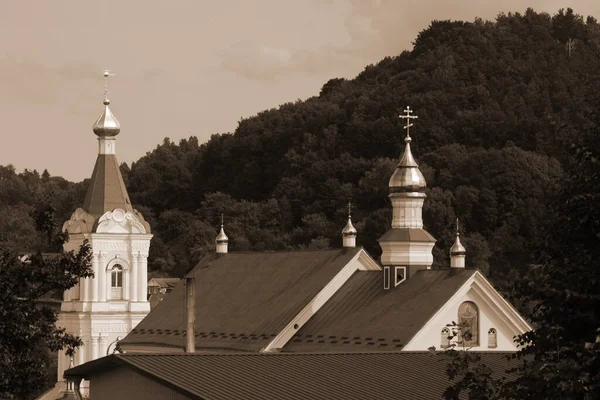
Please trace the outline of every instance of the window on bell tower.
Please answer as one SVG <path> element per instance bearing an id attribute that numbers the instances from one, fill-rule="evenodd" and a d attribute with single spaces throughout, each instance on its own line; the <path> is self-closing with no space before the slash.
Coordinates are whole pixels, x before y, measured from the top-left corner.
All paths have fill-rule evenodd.
<path id="1" fill-rule="evenodd" d="M 119 264 L 115 264 L 111 270 L 111 299 L 123 299 L 123 267 Z"/>

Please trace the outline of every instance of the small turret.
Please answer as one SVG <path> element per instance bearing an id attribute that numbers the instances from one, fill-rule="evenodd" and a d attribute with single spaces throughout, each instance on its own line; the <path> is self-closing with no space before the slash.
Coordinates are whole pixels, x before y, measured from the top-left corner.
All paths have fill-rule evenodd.
<path id="1" fill-rule="evenodd" d="M 223 214 L 221 214 L 221 226 L 220 231 L 217 237 L 216 238 L 216 252 L 220 254 L 224 254 L 228 253 L 228 238 L 224 231 L 224 221 Z"/>
<path id="2" fill-rule="evenodd" d="M 352 248 L 356 246 L 356 241 L 357 231 L 353 225 L 351 219 L 351 204 L 349 201 L 348 206 L 348 219 L 346 225 L 342 231 L 343 241 L 343 248 Z"/>
<path id="3" fill-rule="evenodd" d="M 466 251 L 465 247 L 461 244 L 460 240 L 459 225 L 459 220 L 457 217 L 456 222 L 456 234 L 454 243 L 450 250 L 451 268 L 465 268 Z"/>

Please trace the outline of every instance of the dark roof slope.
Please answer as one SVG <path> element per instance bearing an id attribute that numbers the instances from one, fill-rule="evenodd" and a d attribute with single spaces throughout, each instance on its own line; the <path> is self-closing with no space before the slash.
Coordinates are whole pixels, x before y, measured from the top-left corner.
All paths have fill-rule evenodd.
<path id="1" fill-rule="evenodd" d="M 205 257 L 193 271 L 196 283 L 196 348 L 257 351 L 265 347 L 306 305 L 361 249 L 355 248 L 317 251 L 309 251 L 250 253 L 231 253 L 220 256 L 215 254 Z M 179 283 L 121 343 L 125 345 L 132 344 L 162 345 L 185 348 L 184 293 L 183 283 Z"/>
<path id="2" fill-rule="evenodd" d="M 111 211 L 116 208 L 120 208 L 126 211 L 134 212 L 121 174 L 119 168 L 118 162 L 115 155 L 98 155 L 82 208 L 87 212 L 97 219 L 107 211 Z"/>
<path id="3" fill-rule="evenodd" d="M 282 350 L 287 351 L 385 351 L 400 350 L 476 271 L 474 270 L 460 269 L 421 270 L 412 277 L 391 290 L 384 290 L 382 276 L 379 271 L 357 271 L 349 280 L 296 334 Z"/>
<path id="4" fill-rule="evenodd" d="M 440 399 L 443 392 L 451 383 L 446 375 L 446 369 L 450 359 L 442 353 L 400 352 L 394 353 L 284 354 L 179 354 L 164 355 L 133 354 L 111 355 L 65 371 L 65 378 L 91 378 L 93 387 L 94 375 L 119 366 L 133 369 L 164 385 L 196 398 L 216 400 L 227 399 L 324 399 L 332 400 L 343 399 L 392 399 L 396 400 L 411 399 Z M 505 371 L 516 364 L 505 359 L 502 353 L 480 353 L 482 361 L 494 371 L 493 377 L 511 377 Z"/>

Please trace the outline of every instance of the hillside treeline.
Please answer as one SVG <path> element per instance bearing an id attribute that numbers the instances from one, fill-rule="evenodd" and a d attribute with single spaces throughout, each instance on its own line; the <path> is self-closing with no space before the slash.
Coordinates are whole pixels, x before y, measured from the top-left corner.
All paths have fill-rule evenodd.
<path id="1" fill-rule="evenodd" d="M 425 228 L 438 239 L 434 253 L 435 267 L 447 266 L 456 218 L 460 217 L 463 242 L 468 250 L 467 265 L 483 269 L 495 280 L 520 274 L 539 261 L 541 252 L 559 220 L 551 201 L 564 179 L 563 167 L 571 155 L 571 146 L 581 144 L 581 131 L 597 122 L 597 92 L 591 89 L 600 72 L 600 26 L 592 16 L 585 19 L 569 9 L 551 15 L 528 10 L 524 13 L 500 14 L 495 21 L 435 21 L 415 38 L 413 49 L 366 67 L 355 79 L 330 79 L 316 97 L 282 105 L 241 121 L 234 133 L 215 134 L 203 145 L 194 137 L 175 143 L 168 139 L 130 166 L 121 166 L 132 201 L 154 228 L 149 268 L 157 274 L 180 276 L 205 254 L 212 251 L 222 212 L 232 251 L 341 247 L 340 232 L 345 223 L 348 201 L 352 201 L 354 223 L 359 232 L 358 242 L 376 257 L 381 253 L 376 240 L 390 227 L 391 213 L 387 184 L 403 148 L 403 128 L 398 116 L 408 104 L 419 117 L 411 131 L 413 151 L 428 182 L 424 214 Z M 44 244 L 35 234 L 35 210 L 53 205 L 56 219 L 62 223 L 83 200 L 87 182 L 73 183 L 33 171 L 18 173 L 10 166 L 0 169 L 0 240 L 24 249 Z"/>

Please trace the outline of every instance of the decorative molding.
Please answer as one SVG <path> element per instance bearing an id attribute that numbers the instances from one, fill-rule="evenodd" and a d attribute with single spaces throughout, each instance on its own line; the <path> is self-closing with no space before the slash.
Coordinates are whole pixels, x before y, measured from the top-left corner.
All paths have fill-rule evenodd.
<path id="1" fill-rule="evenodd" d="M 129 332 L 129 325 L 125 324 L 104 324 L 100 325 L 93 325 L 91 331 L 93 333 L 114 333 Z"/>
<path id="2" fill-rule="evenodd" d="M 128 261 L 121 257 L 117 255 L 106 264 L 105 270 L 107 271 L 111 270 L 114 265 L 118 264 L 122 266 L 123 271 L 128 271 L 130 270 L 130 266 Z"/>
<path id="3" fill-rule="evenodd" d="M 109 211 L 100 217 L 96 231 L 98 233 L 132 233 L 143 234 L 147 233 L 145 226 L 140 222 L 136 216 L 132 213 L 116 207 L 113 211 Z"/>
<path id="4" fill-rule="evenodd" d="M 73 213 L 68 221 L 63 224 L 62 230 L 72 234 L 81 233 L 89 233 L 94 223 L 94 217 L 81 208 L 77 208 Z"/>

